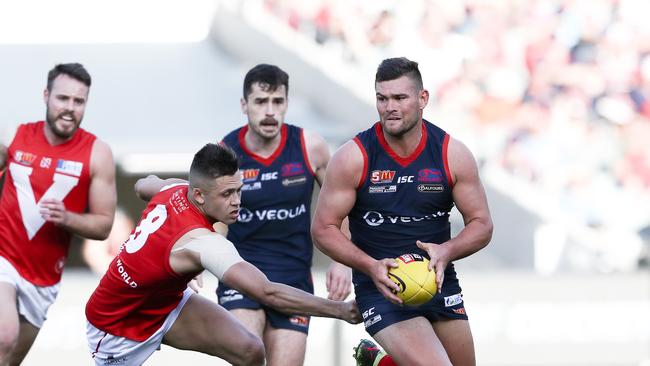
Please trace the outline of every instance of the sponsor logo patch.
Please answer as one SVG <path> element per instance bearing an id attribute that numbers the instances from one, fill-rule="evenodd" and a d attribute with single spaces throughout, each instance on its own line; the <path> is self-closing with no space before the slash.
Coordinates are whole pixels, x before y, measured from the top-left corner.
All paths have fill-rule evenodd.
<path id="1" fill-rule="evenodd" d="M 370 319 L 369 319 L 366 321 L 364 323 L 365 328 L 367 328 L 378 322 L 382 320 L 382 319 L 381 315 L 377 315 Z"/>
<path id="2" fill-rule="evenodd" d="M 16 162 L 26 165 L 31 165 L 36 159 L 36 155 L 28 152 L 24 152 L 19 150 L 15 152 L 15 158 Z"/>
<path id="3" fill-rule="evenodd" d="M 283 177 L 301 175 L 305 174 L 305 170 L 303 164 L 299 162 L 291 162 L 293 163 L 288 163 L 282 166 L 281 171 L 282 178 Z"/>
<path id="4" fill-rule="evenodd" d="M 277 180 L 278 172 L 273 171 L 275 172 L 270 172 L 262 173 L 261 176 L 261 181 Z"/>
<path id="5" fill-rule="evenodd" d="M 440 211 L 434 212 L 430 214 L 418 217 L 412 216 L 385 215 L 379 212 L 375 211 L 368 211 L 364 214 L 363 218 L 369 226 L 377 226 L 382 225 L 385 221 L 387 224 L 408 223 L 414 223 L 419 222 L 425 220 L 429 221 L 441 217 L 449 216 L 449 212 Z"/>
<path id="6" fill-rule="evenodd" d="M 292 177 L 284 178 L 282 181 L 283 186 L 287 187 L 305 184 L 307 181 L 307 177 L 303 175 L 303 176 Z"/>
<path id="7" fill-rule="evenodd" d="M 226 303 L 227 302 L 239 300 L 243 299 L 243 295 L 241 294 L 236 290 L 233 289 L 229 289 L 224 292 L 224 296 L 221 296 L 219 299 L 220 304 Z"/>
<path id="8" fill-rule="evenodd" d="M 371 183 L 375 184 L 386 183 L 392 183 L 393 180 L 395 176 L 396 171 L 388 170 L 375 170 L 371 172 L 370 179 Z"/>
<path id="9" fill-rule="evenodd" d="M 305 316 L 293 316 L 289 318 L 289 321 L 294 325 L 302 326 L 303 327 L 307 327 L 309 324 L 309 318 Z"/>
<path id="10" fill-rule="evenodd" d="M 464 315 L 466 315 L 466 312 L 464 307 L 463 307 L 456 309 L 452 309 L 453 312 L 457 314 Z"/>
<path id="11" fill-rule="evenodd" d="M 395 185 L 385 185 L 381 186 L 370 186 L 369 188 L 369 192 L 370 194 L 379 193 L 393 193 L 397 191 L 397 186 Z"/>
<path id="12" fill-rule="evenodd" d="M 441 184 L 419 184 L 417 187 L 418 192 L 423 193 L 439 193 L 444 191 L 444 186 Z"/>
<path id="13" fill-rule="evenodd" d="M 81 162 L 58 159 L 56 167 L 56 172 L 62 173 L 78 177 L 80 176 L 82 171 L 83 165 Z"/>
<path id="14" fill-rule="evenodd" d="M 239 211 L 238 217 L 237 220 L 244 223 L 250 222 L 253 218 L 254 214 L 248 209 L 244 207 L 241 207 Z"/>
<path id="15" fill-rule="evenodd" d="M 52 159 L 49 157 L 43 157 L 40 162 L 40 167 L 43 168 L 47 169 L 50 168 Z"/>
<path id="16" fill-rule="evenodd" d="M 434 169 L 429 168 L 425 169 L 421 169 L 418 173 L 418 181 L 421 182 L 441 182 L 442 180 L 442 172 L 438 169 Z"/>
<path id="17" fill-rule="evenodd" d="M 242 170 L 242 173 L 243 183 L 248 183 L 256 181 L 259 175 L 259 169 L 244 169 L 246 170 Z"/>
<path id="18" fill-rule="evenodd" d="M 106 359 L 102 360 L 102 364 L 105 365 L 125 365 L 127 364 L 129 360 L 127 356 L 117 357 L 117 358 L 112 355 L 109 355 Z"/>
<path id="19" fill-rule="evenodd" d="M 248 191 L 257 190 L 262 188 L 262 183 L 260 182 L 254 182 L 251 184 L 244 184 L 242 187 L 242 191 Z"/>
<path id="20" fill-rule="evenodd" d="M 305 203 L 290 209 L 281 208 L 283 209 L 268 209 L 256 210 L 253 212 L 248 209 L 243 207 L 239 209 L 238 221 L 245 223 L 252 221 L 253 218 L 256 218 L 260 221 L 272 221 L 276 220 L 283 221 L 289 219 L 293 219 L 299 216 L 307 213 Z"/>
<path id="21" fill-rule="evenodd" d="M 463 302 L 462 295 L 462 293 L 457 293 L 459 294 L 452 295 L 444 298 L 445 307 L 449 307 L 457 305 Z"/>

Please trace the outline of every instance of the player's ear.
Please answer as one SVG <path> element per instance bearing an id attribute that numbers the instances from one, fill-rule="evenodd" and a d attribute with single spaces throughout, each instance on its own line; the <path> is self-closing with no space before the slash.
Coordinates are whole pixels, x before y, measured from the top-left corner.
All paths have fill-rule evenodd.
<path id="1" fill-rule="evenodd" d="M 192 189 L 192 194 L 195 201 L 196 202 L 201 205 L 202 205 L 205 203 L 205 199 L 204 194 L 200 188 L 195 187 L 193 188 Z"/>
<path id="2" fill-rule="evenodd" d="M 429 98 L 429 94 L 428 90 L 424 89 L 422 89 L 419 94 L 419 108 L 422 110 L 427 106 Z"/>
<path id="3" fill-rule="evenodd" d="M 243 96 L 240 100 L 240 104 L 241 110 L 243 114 L 247 114 L 247 102 L 245 98 Z"/>
<path id="4" fill-rule="evenodd" d="M 43 94 L 43 98 L 45 99 L 43 99 L 46 105 L 47 105 L 49 97 L 49 90 L 46 88 L 45 87 Z"/>

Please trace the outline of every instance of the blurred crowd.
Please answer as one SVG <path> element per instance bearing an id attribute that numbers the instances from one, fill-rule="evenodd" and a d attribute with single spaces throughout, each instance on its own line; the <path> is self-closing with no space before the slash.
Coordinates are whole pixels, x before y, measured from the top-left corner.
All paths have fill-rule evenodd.
<path id="1" fill-rule="evenodd" d="M 552 237 L 584 244 L 596 256 L 623 255 L 622 263 L 609 263 L 613 270 L 637 265 L 650 239 L 650 46 L 650 2 L 646 0 L 505 0 L 501 1 L 475 0 L 452 1 L 438 0 L 311 0 L 260 0 L 264 9 L 296 31 L 310 38 L 326 52 L 337 53 L 345 64 L 372 74 L 379 60 L 389 57 L 406 56 L 420 63 L 426 87 L 431 93 L 429 118 L 451 131 L 462 131 L 461 138 L 472 148 L 482 164 L 483 173 L 502 177 L 500 186 L 523 185 L 529 189 L 512 191 L 514 197 L 530 203 L 554 229 L 567 231 Z"/>

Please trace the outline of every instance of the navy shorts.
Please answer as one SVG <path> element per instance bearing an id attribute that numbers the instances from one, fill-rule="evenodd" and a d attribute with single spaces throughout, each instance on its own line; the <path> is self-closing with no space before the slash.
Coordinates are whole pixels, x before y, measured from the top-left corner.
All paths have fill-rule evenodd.
<path id="1" fill-rule="evenodd" d="M 386 327 L 399 322 L 420 316 L 424 317 L 432 322 L 442 319 L 468 319 L 465 309 L 460 286 L 457 278 L 444 279 L 442 293 L 438 293 L 427 303 L 417 306 L 403 306 L 392 304 L 378 291 L 373 282 L 365 282 L 355 285 L 355 292 L 357 304 L 363 318 L 365 329 L 371 336 Z"/>
<path id="2" fill-rule="evenodd" d="M 220 283 L 216 291 L 219 300 L 219 304 L 228 310 L 239 309 L 253 309 L 251 310 L 263 309 L 267 320 L 271 326 L 277 329 L 287 329 L 299 331 L 307 334 L 309 329 L 310 317 L 301 315 L 290 315 L 283 313 L 259 303 L 222 283 Z M 306 275 L 303 280 L 284 284 L 294 287 L 312 294 L 314 293 L 313 284 L 311 275 Z M 277 280 L 275 282 L 285 283 Z"/>

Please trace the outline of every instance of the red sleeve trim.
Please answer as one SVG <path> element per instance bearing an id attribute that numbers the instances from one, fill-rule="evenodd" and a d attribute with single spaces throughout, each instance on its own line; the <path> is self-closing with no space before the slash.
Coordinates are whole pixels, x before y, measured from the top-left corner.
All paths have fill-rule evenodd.
<path id="1" fill-rule="evenodd" d="M 300 139 L 302 154 L 303 154 L 303 158 L 308 169 L 312 176 L 314 176 L 315 172 L 313 168 L 309 159 L 309 155 L 308 155 L 305 141 L 304 130 L 300 128 Z"/>
<path id="2" fill-rule="evenodd" d="M 447 178 L 449 187 L 453 188 L 454 183 L 448 161 L 448 147 L 450 139 L 450 135 L 446 134 L 444 138 L 443 144 L 442 147 L 442 157 Z"/>
<path id="3" fill-rule="evenodd" d="M 356 143 L 360 150 L 363 156 L 364 161 L 362 174 L 360 178 L 356 188 L 358 189 L 362 186 L 365 181 L 367 175 L 368 165 L 368 158 L 367 153 L 359 138 L 357 137 L 356 137 L 352 140 Z"/>

